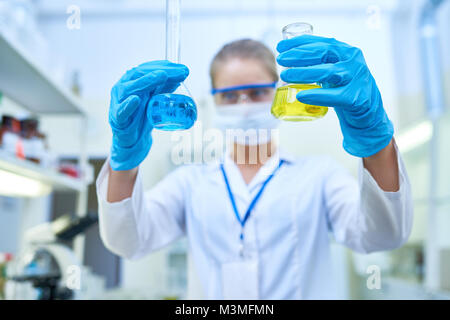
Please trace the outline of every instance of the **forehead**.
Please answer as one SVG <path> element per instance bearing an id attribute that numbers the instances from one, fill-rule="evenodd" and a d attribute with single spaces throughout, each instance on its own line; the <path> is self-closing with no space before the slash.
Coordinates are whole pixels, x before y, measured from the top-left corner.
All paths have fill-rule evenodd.
<path id="1" fill-rule="evenodd" d="M 272 77 L 260 61 L 252 59 L 231 58 L 220 64 L 214 78 L 215 86 L 216 88 L 220 88 L 250 84 L 265 83 L 273 81 Z"/>

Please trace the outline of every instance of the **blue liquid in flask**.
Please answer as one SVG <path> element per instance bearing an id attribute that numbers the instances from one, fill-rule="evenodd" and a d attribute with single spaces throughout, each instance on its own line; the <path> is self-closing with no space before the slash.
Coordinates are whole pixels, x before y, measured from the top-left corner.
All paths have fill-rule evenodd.
<path id="1" fill-rule="evenodd" d="M 179 130 L 185 130 L 191 128 L 197 119 L 197 112 L 196 105 L 192 98 L 186 95 L 170 93 L 160 94 L 153 96 L 149 103 L 149 110 L 151 115 L 151 119 L 153 127 L 160 130 L 170 131 Z"/>

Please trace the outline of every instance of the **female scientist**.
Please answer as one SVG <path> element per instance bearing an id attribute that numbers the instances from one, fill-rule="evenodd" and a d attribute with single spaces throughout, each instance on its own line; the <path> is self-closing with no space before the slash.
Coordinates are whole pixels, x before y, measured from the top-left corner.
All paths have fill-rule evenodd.
<path id="1" fill-rule="evenodd" d="M 144 191 L 138 166 L 148 154 L 152 144 L 152 127 L 147 118 L 147 103 L 154 94 L 171 91 L 189 75 L 187 66 L 163 61 L 152 61 L 127 71 L 112 89 L 109 119 L 113 134 L 111 153 L 97 180 L 101 236 L 107 248 L 125 258 L 136 259 L 165 246 L 184 235 L 188 236 L 190 253 L 206 299 L 323 299 L 336 298 L 330 252 L 330 231 L 336 241 L 358 252 L 364 253 L 399 248 L 408 238 L 412 227 L 413 212 L 409 179 L 393 137 L 393 126 L 384 110 L 380 93 L 359 49 L 333 39 L 309 35 L 303 35 L 279 42 L 277 63 L 288 68 L 281 73 L 281 79 L 288 83 L 322 83 L 324 88 L 301 91 L 297 96 L 298 101 L 314 105 L 334 107 L 344 136 L 343 147 L 350 154 L 359 157 L 359 182 L 329 157 L 317 156 L 295 158 L 279 149 L 268 135 L 257 135 L 251 139 L 242 139 L 231 146 L 222 163 L 181 166 L 148 191 Z M 239 40 L 226 45 L 219 51 L 212 62 L 210 72 L 217 112 L 216 128 L 234 128 L 239 126 L 273 129 L 278 122 L 269 113 L 274 94 L 273 83 L 278 80 L 274 55 L 262 43 L 251 40 Z M 248 156 L 237 162 L 236 152 L 240 149 L 259 154 L 262 147 L 269 151 L 250 164 Z"/>

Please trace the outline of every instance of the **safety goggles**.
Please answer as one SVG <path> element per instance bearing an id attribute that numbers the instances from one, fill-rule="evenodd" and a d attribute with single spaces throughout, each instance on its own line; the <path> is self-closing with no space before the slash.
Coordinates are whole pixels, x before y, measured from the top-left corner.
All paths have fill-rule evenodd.
<path id="1" fill-rule="evenodd" d="M 217 103 L 225 105 L 230 104 L 236 104 L 242 101 L 260 102 L 270 100 L 273 96 L 273 90 L 276 86 L 277 82 L 270 83 L 254 84 L 249 84 L 229 87 L 221 88 L 215 88 L 211 90 L 212 94 L 217 97 Z"/>

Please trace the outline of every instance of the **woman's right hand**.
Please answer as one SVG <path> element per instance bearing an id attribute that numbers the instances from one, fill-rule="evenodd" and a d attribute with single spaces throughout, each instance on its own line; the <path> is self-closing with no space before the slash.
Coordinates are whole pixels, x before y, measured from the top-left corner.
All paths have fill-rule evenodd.
<path id="1" fill-rule="evenodd" d="M 150 150 L 152 143 L 151 131 L 153 128 L 151 123 L 147 117 L 148 102 L 155 94 L 168 93 L 172 92 L 185 80 L 189 73 L 189 69 L 185 65 L 172 63 L 166 60 L 159 61 L 153 61 L 144 63 L 126 72 L 122 77 L 114 86 L 111 91 L 111 100 L 109 112 L 109 121 L 113 135 L 111 151 L 110 164 L 111 168 L 116 171 L 129 170 L 138 166 L 145 158 Z"/>

